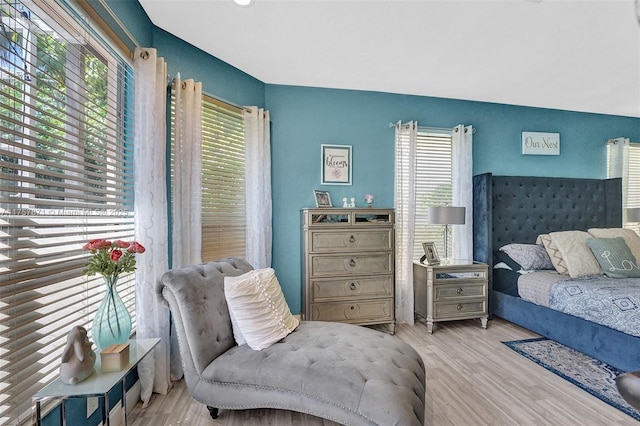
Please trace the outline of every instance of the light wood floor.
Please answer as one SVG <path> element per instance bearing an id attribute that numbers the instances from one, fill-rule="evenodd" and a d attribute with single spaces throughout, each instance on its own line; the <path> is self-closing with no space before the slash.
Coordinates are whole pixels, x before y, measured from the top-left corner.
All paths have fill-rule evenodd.
<path id="1" fill-rule="evenodd" d="M 497 318 L 489 322 L 488 330 L 481 329 L 479 320 L 440 323 L 431 336 L 422 322 L 412 326 L 401 323 L 397 328 L 397 336 L 412 345 L 421 355 L 425 362 L 427 383 L 425 424 L 437 426 L 460 425 L 557 425 L 561 426 L 578 425 L 640 425 L 632 418 L 509 349 L 500 342 L 537 337 L 533 333 Z M 192 426 L 239 425 L 335 425 L 335 423 L 311 416 L 289 411 L 266 409 L 235 411 L 222 410 L 217 420 L 211 419 L 205 406 L 191 398 L 183 381 L 179 381 L 167 396 L 154 395 L 149 407 L 142 409 L 139 403 L 129 415 L 129 424 L 135 426 L 187 425 Z"/>

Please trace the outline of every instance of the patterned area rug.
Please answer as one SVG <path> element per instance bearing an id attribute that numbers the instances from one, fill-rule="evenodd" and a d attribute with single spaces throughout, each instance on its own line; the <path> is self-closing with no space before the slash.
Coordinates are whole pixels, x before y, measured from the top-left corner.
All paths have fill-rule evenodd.
<path id="1" fill-rule="evenodd" d="M 630 406 L 626 402 L 618 392 L 615 383 L 615 377 L 623 372 L 622 371 L 574 350 L 552 340 L 543 338 L 502 342 L 507 346 L 559 376 L 565 379 L 596 397 L 640 421 L 640 413 Z"/>

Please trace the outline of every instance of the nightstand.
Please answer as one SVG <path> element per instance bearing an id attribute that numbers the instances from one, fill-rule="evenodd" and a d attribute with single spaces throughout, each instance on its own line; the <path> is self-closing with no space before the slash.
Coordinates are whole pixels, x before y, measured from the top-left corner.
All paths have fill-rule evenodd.
<path id="1" fill-rule="evenodd" d="M 427 328 L 429 333 L 433 333 L 433 326 L 435 322 L 480 318 L 482 327 L 486 329 L 488 316 L 488 266 L 484 263 L 462 260 L 452 260 L 445 264 L 429 265 L 414 261 L 413 268 L 414 310 L 417 315 L 426 319 Z"/>

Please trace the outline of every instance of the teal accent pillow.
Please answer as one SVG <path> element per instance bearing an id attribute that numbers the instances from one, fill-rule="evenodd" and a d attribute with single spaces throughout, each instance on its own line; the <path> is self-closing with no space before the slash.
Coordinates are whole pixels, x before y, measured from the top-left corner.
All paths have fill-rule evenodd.
<path id="1" fill-rule="evenodd" d="M 615 278 L 636 278 L 640 277 L 640 266 L 622 237 L 614 238 L 589 238 L 585 241 L 599 263 L 605 275 Z"/>

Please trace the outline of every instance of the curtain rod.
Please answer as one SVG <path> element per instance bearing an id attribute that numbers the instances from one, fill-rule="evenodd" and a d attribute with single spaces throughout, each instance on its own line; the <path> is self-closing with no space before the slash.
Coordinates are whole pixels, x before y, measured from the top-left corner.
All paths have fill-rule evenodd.
<path id="1" fill-rule="evenodd" d="M 454 131 L 455 128 L 445 128 L 426 126 L 422 126 L 418 125 L 418 129 L 423 131 L 442 132 L 450 132 Z M 393 129 L 396 125 L 396 123 L 389 122 L 389 127 Z M 472 135 L 476 133 L 476 129 L 477 128 L 473 127 Z"/>

